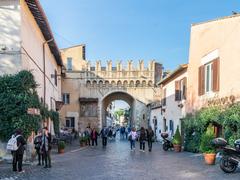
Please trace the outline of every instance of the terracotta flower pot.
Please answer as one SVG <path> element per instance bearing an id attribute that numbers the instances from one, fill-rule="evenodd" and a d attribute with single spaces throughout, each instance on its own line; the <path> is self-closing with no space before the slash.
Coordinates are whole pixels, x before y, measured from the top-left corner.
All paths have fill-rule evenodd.
<path id="1" fill-rule="evenodd" d="M 204 153 L 203 156 L 204 154 L 205 163 L 209 165 L 214 165 L 215 163 L 216 154 L 214 153 Z"/>
<path id="2" fill-rule="evenodd" d="M 61 154 L 65 153 L 64 152 L 64 149 L 58 149 L 58 153 Z"/>
<path id="3" fill-rule="evenodd" d="M 182 150 L 181 145 L 177 144 L 172 145 L 174 146 L 175 153 L 176 152 L 181 152 L 181 148 Z"/>

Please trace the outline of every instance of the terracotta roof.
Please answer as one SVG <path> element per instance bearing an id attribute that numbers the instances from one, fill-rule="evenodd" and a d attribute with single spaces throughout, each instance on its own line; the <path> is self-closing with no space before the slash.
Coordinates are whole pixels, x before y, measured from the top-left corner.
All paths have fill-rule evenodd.
<path id="1" fill-rule="evenodd" d="M 177 75 L 178 73 L 184 70 L 188 67 L 188 64 L 183 64 L 181 65 L 176 69 L 168 75 L 163 79 L 156 84 L 158 85 L 162 84 L 166 82 Z"/>
<path id="2" fill-rule="evenodd" d="M 39 27 L 46 41 L 52 39 L 53 37 L 53 41 L 50 41 L 48 44 L 51 52 L 55 58 L 56 61 L 58 65 L 62 66 L 63 65 L 61 55 L 55 40 L 49 24 L 47 18 L 41 5 L 40 4 L 39 0 L 25 0 L 26 3 L 33 16 Z"/>

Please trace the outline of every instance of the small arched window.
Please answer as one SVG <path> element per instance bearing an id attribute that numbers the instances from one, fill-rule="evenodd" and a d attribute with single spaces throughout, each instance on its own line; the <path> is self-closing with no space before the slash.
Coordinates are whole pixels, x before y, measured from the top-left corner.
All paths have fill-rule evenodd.
<path id="1" fill-rule="evenodd" d="M 130 87 L 134 87 L 134 82 L 135 81 L 131 80 L 129 85 Z"/>
<path id="2" fill-rule="evenodd" d="M 89 80 L 87 80 L 86 85 L 88 87 L 92 86 L 91 85 L 91 81 Z"/>

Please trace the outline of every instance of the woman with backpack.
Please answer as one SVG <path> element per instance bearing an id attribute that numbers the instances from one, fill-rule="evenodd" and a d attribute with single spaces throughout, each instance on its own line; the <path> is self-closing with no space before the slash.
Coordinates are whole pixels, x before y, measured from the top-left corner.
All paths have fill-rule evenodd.
<path id="1" fill-rule="evenodd" d="M 34 143 L 36 151 L 38 158 L 38 165 L 44 165 L 44 160 L 43 155 L 40 149 L 41 149 L 42 139 L 42 131 L 40 130 L 39 129 L 38 134 L 34 139 Z"/>
<path id="2" fill-rule="evenodd" d="M 147 131 L 147 138 L 149 151 L 150 153 L 152 149 L 152 142 L 154 137 L 154 133 L 151 127 L 152 126 L 150 126 Z"/>
<path id="3" fill-rule="evenodd" d="M 22 135 L 22 131 L 19 129 L 18 128 L 15 132 L 15 133 L 12 138 L 16 138 L 17 149 L 16 151 L 12 151 L 13 159 L 13 164 L 12 162 L 13 167 L 13 171 L 24 172 L 22 169 L 22 166 L 23 156 L 25 148 L 26 142 L 23 136 Z"/>
<path id="4" fill-rule="evenodd" d="M 141 127 L 140 131 L 140 135 L 139 139 L 140 143 L 140 151 L 145 152 L 145 146 L 146 136 L 146 132 L 144 128 L 145 127 Z"/>
<path id="5" fill-rule="evenodd" d="M 138 136 L 135 128 L 132 128 L 132 129 L 128 136 L 128 139 L 130 142 L 131 151 L 135 150 L 135 142 Z"/>

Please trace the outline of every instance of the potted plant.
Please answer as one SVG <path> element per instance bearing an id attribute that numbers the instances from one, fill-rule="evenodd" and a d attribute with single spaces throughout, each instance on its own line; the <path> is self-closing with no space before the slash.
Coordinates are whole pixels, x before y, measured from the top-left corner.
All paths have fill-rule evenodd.
<path id="1" fill-rule="evenodd" d="M 86 139 L 87 141 L 86 137 L 82 136 L 82 138 L 81 136 L 79 140 L 80 144 L 80 147 L 82 147 L 86 146 Z"/>
<path id="2" fill-rule="evenodd" d="M 174 147 L 175 152 L 181 152 L 182 146 L 181 135 L 179 130 L 179 126 L 177 126 L 177 130 L 176 131 L 172 142 Z"/>
<path id="3" fill-rule="evenodd" d="M 58 146 L 58 153 L 60 154 L 64 153 L 65 146 L 65 142 L 63 141 L 59 141 Z"/>
<path id="4" fill-rule="evenodd" d="M 207 129 L 207 131 L 203 134 L 201 138 L 200 151 L 203 153 L 205 161 L 206 164 L 211 165 L 215 164 L 216 152 L 216 150 L 213 144 L 212 145 L 212 141 L 215 137 L 214 133 L 214 129 L 212 125 L 210 124 Z"/>

